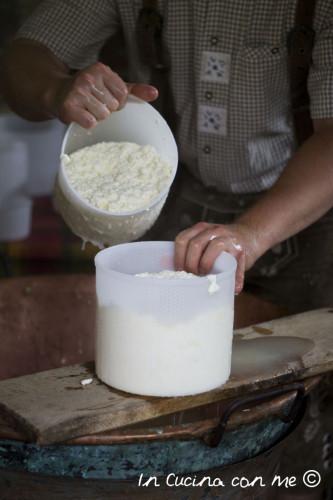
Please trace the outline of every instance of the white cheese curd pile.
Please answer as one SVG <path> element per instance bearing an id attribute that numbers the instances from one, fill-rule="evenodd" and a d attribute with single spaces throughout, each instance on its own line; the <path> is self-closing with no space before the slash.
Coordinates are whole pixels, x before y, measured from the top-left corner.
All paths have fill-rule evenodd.
<path id="1" fill-rule="evenodd" d="M 185 271 L 178 271 L 165 270 L 155 273 L 148 273 L 150 272 L 140 273 L 135 275 L 136 277 L 145 278 L 151 277 L 161 279 L 189 279 L 195 277 L 199 277 L 193 273 L 189 273 Z M 211 274 L 204 277 L 209 281 L 208 293 L 211 295 L 217 292 L 220 288 L 217 282 L 216 275 Z"/>
<path id="2" fill-rule="evenodd" d="M 63 165 L 69 182 L 73 189 L 87 202 L 92 206 L 101 210 L 118 213 L 135 211 L 141 209 L 149 208 L 154 199 L 162 192 L 169 182 L 172 174 L 172 168 L 170 164 L 159 156 L 155 148 L 150 145 L 140 145 L 128 142 L 103 142 L 80 149 L 71 154 L 62 156 Z"/>
<path id="3" fill-rule="evenodd" d="M 178 278 L 184 279 L 188 279 L 194 277 L 196 277 L 196 275 L 189 273 L 185 271 L 180 271 L 164 270 L 155 273 L 149 272 L 135 274 L 136 277 L 145 278 L 151 277 L 161 279 L 180 279 Z"/>

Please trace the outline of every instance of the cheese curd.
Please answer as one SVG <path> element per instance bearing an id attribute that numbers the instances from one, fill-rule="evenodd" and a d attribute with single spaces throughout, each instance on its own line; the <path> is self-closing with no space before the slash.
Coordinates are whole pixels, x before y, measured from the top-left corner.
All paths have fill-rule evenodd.
<path id="1" fill-rule="evenodd" d="M 139 273 L 134 276 L 142 278 L 147 278 L 151 277 L 161 279 L 188 279 L 193 278 L 198 276 L 192 273 L 189 273 L 185 271 L 179 271 L 163 270 L 156 273 L 151 273 L 147 272 L 143 273 Z M 211 274 L 206 276 L 209 283 L 208 292 L 211 295 L 215 293 L 220 290 L 220 286 L 218 285 L 216 275 Z"/>
<path id="2" fill-rule="evenodd" d="M 197 277 L 197 276 L 191 273 L 189 273 L 185 271 L 179 271 L 164 270 L 154 273 L 148 272 L 135 274 L 136 277 L 144 278 L 148 277 L 147 278 L 151 277 L 161 279 L 189 279 L 193 277 Z"/>
<path id="3" fill-rule="evenodd" d="M 140 145 L 128 142 L 102 142 L 81 149 L 69 155 L 63 155 L 62 160 L 66 175 L 71 186 L 85 201 L 95 208 L 109 212 L 119 213 L 135 211 L 141 209 L 149 208 L 154 199 L 163 191 L 170 182 L 172 171 L 171 165 L 159 156 L 154 147 L 150 145 Z"/>

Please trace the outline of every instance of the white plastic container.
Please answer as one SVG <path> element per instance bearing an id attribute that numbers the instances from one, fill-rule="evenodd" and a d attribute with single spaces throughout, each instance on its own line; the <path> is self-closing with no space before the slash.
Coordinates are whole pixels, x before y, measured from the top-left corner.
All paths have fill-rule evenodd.
<path id="1" fill-rule="evenodd" d="M 225 383 L 230 375 L 232 343 L 236 260 L 230 254 L 224 253 L 219 256 L 212 271 L 220 288 L 214 293 L 209 293 L 209 280 L 205 277 L 194 277 L 187 279 L 140 278 L 134 274 L 173 269 L 174 244 L 170 242 L 139 242 L 119 245 L 99 252 L 95 258 L 96 270 L 96 287 L 98 304 L 97 321 L 96 370 L 98 377 L 107 384 L 121 390 L 141 395 L 164 396 L 177 396 L 190 395 L 211 390 Z"/>
<path id="2" fill-rule="evenodd" d="M 44 196 L 52 193 L 53 188 L 59 164 L 59 153 L 66 128 L 66 126 L 57 120 L 52 120 L 45 122 L 30 122 L 12 113 L 5 113 L 0 116 L 0 137 L 8 137 L 9 141 L 18 141 L 23 143 L 26 147 L 27 163 L 29 174 L 26 181 L 25 192 L 28 196 Z"/>
<path id="3" fill-rule="evenodd" d="M 130 212 L 112 213 L 94 208 L 79 196 L 72 188 L 68 181 L 63 163 L 61 163 L 55 191 L 55 206 L 73 232 L 85 241 L 89 241 L 101 247 L 135 240 L 142 236 L 155 222 L 165 202 L 176 173 L 178 160 L 177 146 L 171 131 L 165 120 L 151 105 L 131 96 L 123 109 L 113 113 L 105 120 L 101 122 L 93 129 L 87 130 L 76 124 L 70 125 L 64 138 L 61 153 L 68 155 L 79 149 L 104 141 L 125 141 L 145 145 L 149 144 L 155 147 L 160 156 L 171 164 L 173 171 L 169 184 L 165 188 L 156 198 L 147 209 L 142 209 Z"/>
<path id="4" fill-rule="evenodd" d="M 28 161 L 28 154 L 26 146 L 22 141 L 16 140 L 5 134 L 0 136 L 0 209 L 4 208 L 7 204 L 9 198 L 23 192 L 26 192 L 26 187 L 29 174 Z"/>
<path id="5" fill-rule="evenodd" d="M 8 201 L 4 207 L 0 211 L 0 242 L 14 241 L 24 239 L 29 236 L 31 229 L 32 207 L 32 199 L 24 195 L 15 195 L 8 199 Z"/>
<path id="6" fill-rule="evenodd" d="M 0 242 L 14 241 L 26 238 L 29 234 L 31 229 L 32 201 L 27 194 L 27 185 L 29 176 L 28 157 L 28 152 L 26 144 L 6 133 L 0 135 Z"/>

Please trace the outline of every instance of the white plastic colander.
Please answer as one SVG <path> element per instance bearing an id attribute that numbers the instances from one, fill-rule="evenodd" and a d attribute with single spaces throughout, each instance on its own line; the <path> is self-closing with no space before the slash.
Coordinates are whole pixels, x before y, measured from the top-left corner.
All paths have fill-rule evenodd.
<path id="1" fill-rule="evenodd" d="M 71 186 L 67 178 L 63 162 L 61 162 L 54 193 L 54 201 L 56 209 L 62 216 L 73 232 L 85 241 L 89 241 L 101 247 L 135 240 L 142 236 L 155 222 L 165 202 L 176 173 L 178 160 L 178 154 L 176 142 L 168 125 L 161 115 L 150 105 L 134 97 L 130 96 L 124 108 L 111 114 L 107 119 L 100 123 L 93 129 L 87 130 L 76 124 L 71 124 L 66 132 L 60 153 L 68 155 L 81 148 L 105 141 L 121 141 L 132 142 L 142 145 L 152 145 L 163 159 L 169 162 L 173 170 L 169 183 L 159 195 L 154 199 L 149 207 L 135 211 L 118 213 L 114 212 L 109 212 L 95 208 L 83 199 L 79 195 Z"/>
<path id="2" fill-rule="evenodd" d="M 209 280 L 205 277 L 163 279 L 154 277 L 138 277 L 134 274 L 173 269 L 174 244 L 170 242 L 139 242 L 119 245 L 99 252 L 95 258 L 96 270 L 96 286 L 98 306 L 98 323 L 96 357 L 96 371 L 101 380 L 118 389 L 143 395 L 174 396 L 193 394 L 210 390 L 226 382 L 230 374 L 234 307 L 234 293 L 236 261 L 230 254 L 223 253 L 218 257 L 212 270 L 219 288 L 215 293 L 209 294 Z"/>

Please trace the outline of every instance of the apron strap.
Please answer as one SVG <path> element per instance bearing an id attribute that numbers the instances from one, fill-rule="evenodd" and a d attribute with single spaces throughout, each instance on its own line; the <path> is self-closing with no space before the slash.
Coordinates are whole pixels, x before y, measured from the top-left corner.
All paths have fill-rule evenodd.
<path id="1" fill-rule="evenodd" d="M 313 28 L 313 21 L 315 12 L 316 0 L 298 0 L 296 8 L 294 28 L 289 32 L 287 41 L 288 53 L 288 66 L 289 74 L 292 111 L 296 136 L 299 146 L 309 137 L 313 134 L 313 126 L 309 106 L 310 100 L 307 88 L 307 81 L 309 70 L 312 60 L 312 54 L 315 37 L 315 32 Z"/>
<path id="2" fill-rule="evenodd" d="M 152 103 L 157 110 L 164 116 L 174 133 L 176 133 L 178 119 L 175 110 L 174 99 L 171 88 L 170 81 L 170 71 L 171 63 L 168 51 L 163 41 L 163 18 L 158 8 L 158 0 L 143 0 L 141 9 L 139 13 L 136 30 L 140 58 L 143 64 L 150 69 L 151 76 L 149 82 L 158 89 L 160 94 L 157 100 Z"/>
<path id="3" fill-rule="evenodd" d="M 137 23 L 137 34 L 140 52 L 140 57 L 143 62 L 152 69 L 156 69 L 160 71 L 167 71 L 169 68 L 169 62 L 166 57 L 162 39 L 163 18 L 158 9 L 158 0 L 143 0 Z"/>

